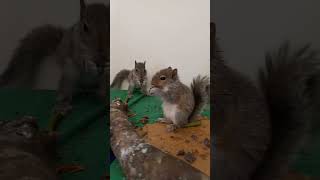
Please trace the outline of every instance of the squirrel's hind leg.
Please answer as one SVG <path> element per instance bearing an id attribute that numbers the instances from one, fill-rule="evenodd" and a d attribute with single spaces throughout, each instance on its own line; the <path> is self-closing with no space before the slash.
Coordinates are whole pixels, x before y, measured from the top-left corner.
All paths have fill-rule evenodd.
<path id="1" fill-rule="evenodd" d="M 173 132 L 178 129 L 183 127 L 188 123 L 188 119 L 189 115 L 186 113 L 180 112 L 176 112 L 175 117 L 173 121 L 173 124 L 171 124 L 167 125 L 167 131 L 169 132 Z"/>

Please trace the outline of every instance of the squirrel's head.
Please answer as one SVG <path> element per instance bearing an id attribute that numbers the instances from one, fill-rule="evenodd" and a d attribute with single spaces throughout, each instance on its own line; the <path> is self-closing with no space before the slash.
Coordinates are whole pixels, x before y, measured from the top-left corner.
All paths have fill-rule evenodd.
<path id="1" fill-rule="evenodd" d="M 109 58 L 110 50 L 109 46 L 110 42 L 110 8 L 105 5 L 101 3 L 86 5 L 85 0 L 80 0 L 80 20 L 78 24 L 78 29 L 81 46 L 83 49 L 84 56 L 88 58 L 86 59 L 92 61 L 98 66 L 106 66 L 106 63 Z"/>
<path id="2" fill-rule="evenodd" d="M 167 67 L 169 68 L 163 69 L 158 72 L 152 77 L 151 84 L 154 87 L 162 89 L 168 85 L 177 81 L 178 80 L 179 80 L 178 76 L 177 69 L 172 69 L 171 67 Z"/>
<path id="3" fill-rule="evenodd" d="M 135 60 L 135 64 L 134 73 L 135 77 L 137 78 L 140 84 L 144 83 L 147 72 L 145 67 L 146 63 L 145 61 L 143 62 L 136 62 Z"/>

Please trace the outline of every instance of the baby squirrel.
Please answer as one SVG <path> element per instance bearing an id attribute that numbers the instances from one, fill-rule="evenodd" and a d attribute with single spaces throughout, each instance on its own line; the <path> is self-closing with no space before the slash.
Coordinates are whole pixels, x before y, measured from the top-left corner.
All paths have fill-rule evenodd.
<path id="1" fill-rule="evenodd" d="M 142 62 L 136 62 L 135 60 L 135 65 L 134 69 L 130 70 L 124 69 L 117 73 L 111 85 L 111 88 L 116 88 L 120 89 L 123 82 L 123 81 L 127 79 L 129 83 L 128 94 L 128 98 L 131 98 L 134 88 L 140 88 L 141 92 L 146 95 L 148 94 L 147 89 L 147 72 L 145 67 L 146 63 L 145 60 L 142 64 Z"/>
<path id="2" fill-rule="evenodd" d="M 208 96 L 206 89 L 209 83 L 209 78 L 205 76 L 203 77 L 199 76 L 193 79 L 193 81 L 191 85 L 191 89 L 184 84 L 179 80 L 177 69 L 173 69 L 170 67 L 159 71 L 152 77 L 151 86 L 152 86 L 149 90 L 150 95 L 162 97 L 161 98 L 163 102 L 162 106 L 164 114 L 164 118 L 161 118 L 157 121 L 169 124 L 168 127 L 168 131 L 173 131 L 178 128 L 182 127 L 194 119 L 201 111 L 203 107 L 206 103 Z"/>

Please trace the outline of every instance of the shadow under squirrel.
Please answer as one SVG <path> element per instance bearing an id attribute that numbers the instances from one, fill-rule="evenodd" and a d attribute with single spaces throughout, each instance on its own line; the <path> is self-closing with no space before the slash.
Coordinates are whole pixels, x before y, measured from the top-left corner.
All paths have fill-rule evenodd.
<path id="1" fill-rule="evenodd" d="M 309 129 L 319 115 L 318 102 L 319 104 L 319 72 L 317 68 L 320 62 L 315 51 L 308 45 L 296 49 L 292 49 L 289 42 L 284 43 L 277 51 L 267 53 L 265 57 L 265 68 L 261 68 L 259 72 L 259 81 L 260 89 L 254 86 L 254 84 L 244 76 L 227 65 L 223 59 L 222 53 L 218 46 L 215 35 L 215 24 L 211 22 L 211 52 L 213 52 L 211 75 L 211 96 L 212 94 L 211 104 L 213 107 L 212 118 L 214 129 L 214 133 L 222 142 L 216 145 L 216 152 L 212 151 L 212 164 L 214 171 L 212 178 L 219 180 L 274 180 L 282 179 L 289 172 L 289 167 L 294 160 L 295 154 L 304 147 L 304 143 Z"/>

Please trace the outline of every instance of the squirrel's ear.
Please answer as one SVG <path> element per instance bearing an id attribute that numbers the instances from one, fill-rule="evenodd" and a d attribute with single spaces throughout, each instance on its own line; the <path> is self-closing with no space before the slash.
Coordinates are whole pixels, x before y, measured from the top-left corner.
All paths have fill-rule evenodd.
<path id="1" fill-rule="evenodd" d="M 146 63 L 146 61 L 144 61 L 144 66 Z"/>
<path id="2" fill-rule="evenodd" d="M 178 74 L 177 73 L 177 69 L 173 69 L 172 74 L 172 78 L 175 79 L 177 78 Z"/>
<path id="3" fill-rule="evenodd" d="M 172 70 L 172 67 L 170 66 L 167 68 L 170 70 Z"/>
<path id="4" fill-rule="evenodd" d="M 80 0 L 80 19 L 83 20 L 85 19 L 86 13 L 86 5 L 85 0 Z"/>
<path id="5" fill-rule="evenodd" d="M 135 65 L 137 65 L 136 59 L 135 61 Z"/>

